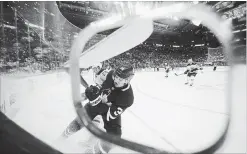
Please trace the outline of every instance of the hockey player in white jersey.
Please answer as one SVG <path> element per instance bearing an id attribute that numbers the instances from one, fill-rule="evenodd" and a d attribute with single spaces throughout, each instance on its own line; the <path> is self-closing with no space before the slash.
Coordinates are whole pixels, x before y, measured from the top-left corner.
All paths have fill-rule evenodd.
<path id="1" fill-rule="evenodd" d="M 109 71 L 103 68 L 102 69 L 102 64 L 100 63 L 98 63 L 90 67 L 89 68 L 87 71 L 82 71 L 86 69 L 83 69 L 79 70 L 81 71 L 81 82 L 84 87 L 86 87 L 89 85 L 85 85 L 83 84 L 88 83 L 90 85 L 95 85 L 100 86 L 103 82 L 105 80 L 106 76 Z M 83 82 L 84 81 L 82 80 L 86 81 L 87 82 Z"/>
<path id="2" fill-rule="evenodd" d="M 187 74 L 187 82 L 186 80 L 185 84 L 189 84 L 191 87 L 194 83 L 194 80 L 198 72 L 199 68 L 199 66 L 195 63 L 194 63 L 192 59 L 189 59 L 188 62 L 186 72 L 185 70 L 184 74 Z"/>
<path id="3" fill-rule="evenodd" d="M 169 73 L 171 69 L 171 68 L 166 62 L 165 65 L 165 77 L 167 78 Z"/>
<path id="4" fill-rule="evenodd" d="M 93 73 L 94 71 L 93 75 L 94 81 L 96 85 L 100 87 L 106 79 L 106 77 L 110 70 L 106 69 L 103 68 L 101 63 L 98 64 L 93 66 Z"/>
<path id="5" fill-rule="evenodd" d="M 200 69 L 198 65 L 195 63 L 194 63 L 192 59 L 189 59 L 188 62 L 187 66 L 186 71 L 180 74 L 175 73 L 176 76 L 183 75 L 183 74 L 187 74 L 187 81 L 185 82 L 186 86 L 188 83 L 191 87 L 194 83 L 194 80 L 197 74 L 199 69 Z"/>
<path id="6" fill-rule="evenodd" d="M 200 73 L 203 73 L 203 64 L 200 64 L 200 68 L 198 69 L 200 69 Z"/>

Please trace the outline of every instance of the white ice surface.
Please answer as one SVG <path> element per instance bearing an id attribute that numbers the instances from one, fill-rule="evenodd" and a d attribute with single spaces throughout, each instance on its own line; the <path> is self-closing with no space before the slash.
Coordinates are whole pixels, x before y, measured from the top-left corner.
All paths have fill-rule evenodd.
<path id="1" fill-rule="evenodd" d="M 123 138 L 147 145 L 174 152 L 191 152 L 201 150 L 212 144 L 218 139 L 225 127 L 229 116 L 226 101 L 225 84 L 227 83 L 226 72 L 222 71 L 207 71 L 202 74 L 198 74 L 193 87 L 184 85 L 185 76 L 180 76 L 176 77 L 171 74 L 169 78 L 165 78 L 164 72 L 143 72 L 137 73 L 132 82 L 132 86 L 135 94 L 135 102 L 122 116 Z M 18 124 L 29 132 L 52 146 L 57 147 L 54 143 L 58 137 L 75 115 L 71 97 L 70 77 L 65 73 L 60 73 L 26 78 L 20 87 L 21 91 L 21 96 L 18 103 L 14 104 L 18 110 L 12 115 L 12 119 Z M 236 66 L 234 82 L 239 88 L 232 88 L 236 91 L 233 98 L 231 123 L 228 137 L 223 147 L 218 150 L 222 153 L 242 153 L 246 151 L 246 83 L 242 83 L 246 81 L 246 66 Z M 83 149 L 82 144 L 86 138 L 85 136 L 89 136 L 86 130 L 82 130 L 77 135 L 73 135 L 66 143 L 62 143 L 59 147 L 62 152 L 81 152 Z M 120 148 L 115 148 L 112 152 L 131 152 L 128 150 L 123 150 Z M 245 75 L 238 75 L 240 73 Z"/>

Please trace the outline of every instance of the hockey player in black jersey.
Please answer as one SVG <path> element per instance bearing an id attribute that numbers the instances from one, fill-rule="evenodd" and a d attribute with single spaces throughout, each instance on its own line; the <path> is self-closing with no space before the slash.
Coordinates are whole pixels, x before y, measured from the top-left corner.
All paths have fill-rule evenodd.
<path id="1" fill-rule="evenodd" d="M 217 67 L 217 63 L 215 62 L 214 61 L 213 67 L 213 71 L 216 71 Z"/>
<path id="2" fill-rule="evenodd" d="M 126 109 L 132 105 L 134 101 L 134 97 L 132 88 L 130 82 L 134 75 L 134 71 L 133 67 L 127 66 L 119 67 L 115 70 L 112 70 L 107 74 L 106 79 L 100 87 L 91 85 L 85 91 L 85 95 L 89 101 L 85 106 L 84 106 L 90 118 L 93 120 L 96 116 L 101 115 L 104 123 L 104 128 L 107 133 L 115 135 L 121 137 L 122 133 L 121 124 L 121 115 Z M 64 137 L 68 137 L 79 130 L 84 127 L 82 123 L 76 117 L 70 124 L 66 129 L 63 134 Z M 108 153 L 112 145 L 103 141 L 101 141 L 94 145 L 93 153 Z"/>

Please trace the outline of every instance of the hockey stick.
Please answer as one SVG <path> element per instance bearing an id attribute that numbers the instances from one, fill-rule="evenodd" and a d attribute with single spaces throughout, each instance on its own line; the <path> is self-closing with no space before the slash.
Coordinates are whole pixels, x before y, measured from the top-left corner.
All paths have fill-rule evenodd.
<path id="1" fill-rule="evenodd" d="M 81 74 L 80 75 L 80 80 L 82 85 L 86 88 L 89 86 L 88 84 L 82 76 Z M 83 69 L 80 69 L 80 73 L 81 73 L 82 70 Z"/>
<path id="2" fill-rule="evenodd" d="M 185 75 L 184 74 L 184 73 L 173 73 L 177 76 Z"/>
<path id="3" fill-rule="evenodd" d="M 91 47 L 87 50 L 80 54 L 80 58 L 79 62 L 80 68 L 83 67 L 88 67 L 96 63 L 103 61 L 120 54 L 136 46 L 144 41 L 152 34 L 153 30 L 153 28 L 152 21 L 136 19 L 134 18 L 126 21 L 127 22 L 124 26 L 120 28 L 110 35 L 95 45 Z M 88 87 L 88 84 L 82 76 L 80 74 L 80 79 L 81 83 L 85 88 Z M 136 36 L 134 39 L 130 38 L 127 39 L 128 35 L 129 34 L 135 34 Z M 140 23 L 145 25 L 141 30 L 139 27 Z M 68 68 L 69 64 L 67 61 L 65 64 L 65 68 Z M 108 52 L 103 52 L 103 51 L 107 51 Z M 81 68 L 80 71 L 81 73 Z"/>
<path id="4" fill-rule="evenodd" d="M 111 58 L 129 50 L 133 48 L 143 42 L 152 34 L 153 30 L 152 20 L 151 22 L 137 20 L 135 23 L 140 23 L 135 25 L 132 21 L 136 20 L 135 19 L 134 17 L 134 19 L 130 19 L 126 21 L 127 23 L 123 26 L 102 40 L 96 44 L 85 51 L 81 51 L 80 55 L 79 64 L 80 68 L 86 68 L 93 65 L 93 64 L 98 63 Z M 65 62 L 65 67 L 69 67 L 69 62 Z M 146 26 L 142 26 L 142 28 L 136 27 L 140 25 L 140 24 L 144 24 Z M 130 37 L 130 33 L 135 35 L 135 37 Z"/>

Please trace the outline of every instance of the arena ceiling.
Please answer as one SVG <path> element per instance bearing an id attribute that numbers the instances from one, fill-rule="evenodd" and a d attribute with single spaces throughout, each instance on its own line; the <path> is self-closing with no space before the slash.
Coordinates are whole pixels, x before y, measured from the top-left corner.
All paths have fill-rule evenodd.
<path id="1" fill-rule="evenodd" d="M 166 19 L 160 20 L 154 22 L 154 32 L 151 36 L 147 41 L 151 43 L 172 44 L 176 43 L 183 44 L 189 44 L 193 41 L 197 41 L 198 44 L 203 43 L 209 40 L 210 37 L 213 42 L 215 39 L 207 34 L 209 30 L 201 24 L 197 25 L 192 22 L 193 21 L 183 19 L 179 19 L 172 17 L 167 17 Z M 125 2 L 111 2 L 81 1 L 63 1 L 57 3 L 63 15 L 72 23 L 78 27 L 83 28 L 91 22 L 101 19 L 111 14 L 118 13 L 122 10 L 131 7 Z M 227 17 L 231 17 L 228 12 L 237 8 L 242 5 L 244 5 L 247 3 L 244 1 L 227 2 L 219 1 L 202 1 L 198 2 L 183 2 L 186 3 L 191 3 L 191 5 L 198 3 L 203 3 L 210 6 L 217 12 L 223 16 Z M 164 5 L 172 3 L 179 3 L 177 2 L 157 2 L 133 2 L 135 3 L 141 3 L 144 5 L 148 5 L 152 7 L 156 7 L 160 5 Z M 233 23 L 235 26 L 242 24 L 246 22 L 246 13 L 242 22 L 234 19 Z M 108 35 L 113 31 L 108 31 L 102 34 Z M 185 35 L 187 37 L 180 38 Z M 246 11 L 246 5 L 244 10 Z M 246 28 L 246 23 L 244 27 Z M 132 4 L 137 5 L 139 4 Z M 246 33 L 245 36 L 246 39 Z"/>
<path id="2" fill-rule="evenodd" d="M 154 22 L 154 32 L 146 42 L 148 43 L 169 44 L 181 44 L 185 45 L 198 44 L 206 44 L 210 42 L 215 42 L 218 44 L 217 40 L 214 35 L 210 33 L 210 32 L 207 28 L 200 24 L 196 25 L 191 21 L 183 19 L 177 19 L 174 17 L 167 17 L 166 19 L 160 20 Z M 121 12 L 121 9 L 130 7 L 127 2 L 119 2 L 85 1 L 60 1 L 62 2 L 57 2 L 57 6 L 64 17 L 69 21 L 78 27 L 82 29 L 83 28 L 92 22 L 106 17 L 112 14 L 117 12 Z M 232 2 L 230 1 L 226 2 L 222 1 L 201 1 L 199 2 L 183 2 L 186 3 L 190 3 L 192 6 L 195 3 L 203 3 L 210 6 L 217 12 L 223 16 L 227 18 L 232 18 L 234 29 L 232 30 L 239 30 L 246 29 L 246 1 L 236 1 Z M 144 3 L 144 5 L 148 5 L 154 7 L 161 5 L 165 5 L 169 3 L 179 3 L 177 2 L 163 2 L 132 2 L 135 3 Z M 246 31 L 240 32 L 235 34 L 242 42 L 246 44 Z M 10 13 L 4 13 L 5 19 L 7 21 L 13 20 L 13 11 Z M 20 2 L 14 2 L 16 3 L 15 7 L 20 7 L 19 10 L 26 9 L 24 3 L 21 8 Z M 111 30 L 101 33 L 107 36 L 115 30 Z M 31 14 L 30 13 L 27 15 L 36 16 L 34 15 L 40 16 L 40 14 L 34 10 L 35 12 Z M 8 2 L 3 2 L 3 7 L 7 9 Z M 34 7 L 29 9 L 35 9 Z M 48 12 L 49 15 L 49 9 Z"/>

